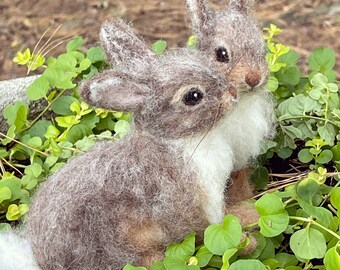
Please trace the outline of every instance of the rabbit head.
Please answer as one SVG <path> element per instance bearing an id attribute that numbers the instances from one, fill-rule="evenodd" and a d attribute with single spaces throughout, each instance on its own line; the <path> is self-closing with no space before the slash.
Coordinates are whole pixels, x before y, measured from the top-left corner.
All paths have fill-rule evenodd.
<path id="1" fill-rule="evenodd" d="M 260 30 L 255 20 L 252 15 L 252 8 L 254 4 L 255 0 L 230 0 L 228 6 L 222 10 L 212 10 L 209 6 L 207 0 L 186 0 L 188 12 L 191 19 L 193 31 L 198 39 L 198 49 L 203 52 L 215 62 L 215 68 L 229 80 L 240 91 L 252 90 L 262 85 L 265 81 L 268 73 L 267 64 L 265 60 L 265 44 Z"/>
<path id="2" fill-rule="evenodd" d="M 206 132 L 225 115 L 229 112 L 237 94 L 235 89 L 223 77 L 216 74 L 209 68 L 209 61 L 204 57 L 186 50 L 178 51 L 174 54 L 169 54 L 159 58 L 150 51 L 141 39 L 140 40 L 122 20 L 111 24 L 105 24 L 101 31 L 102 42 L 111 62 L 117 68 L 99 74 L 81 85 L 80 92 L 86 102 L 95 106 L 112 110 L 129 111 L 134 112 L 135 129 L 144 130 L 160 137 L 173 138 L 191 136 L 196 133 Z M 119 29 L 126 28 L 122 32 L 117 34 L 116 28 L 119 23 Z M 119 35 L 118 42 L 115 35 Z"/>

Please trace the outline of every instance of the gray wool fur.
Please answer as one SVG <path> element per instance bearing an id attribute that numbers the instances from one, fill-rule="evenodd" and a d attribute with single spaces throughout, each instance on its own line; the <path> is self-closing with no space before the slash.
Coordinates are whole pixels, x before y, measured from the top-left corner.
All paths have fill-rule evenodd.
<path id="1" fill-rule="evenodd" d="M 106 71 L 81 84 L 80 92 L 85 101 L 92 105 L 115 110 L 134 111 L 134 121 L 131 133 L 125 138 L 117 142 L 105 141 L 98 143 L 88 152 L 73 159 L 44 183 L 35 196 L 28 215 L 25 231 L 31 243 L 34 257 L 42 270 L 77 269 L 90 270 L 120 269 L 126 263 L 149 265 L 151 261 L 161 258 L 166 246 L 172 242 L 180 240 L 191 231 L 196 231 L 200 240 L 204 229 L 210 223 L 220 222 L 225 212 L 223 197 L 223 191 L 232 167 L 233 158 L 227 141 L 223 143 L 224 132 L 219 126 L 231 110 L 236 96 L 236 91 L 224 78 L 213 72 L 207 58 L 191 51 L 181 50 L 166 55 L 159 59 L 149 51 L 137 51 L 140 61 L 134 61 L 123 49 L 123 55 L 114 54 L 109 58 L 116 69 Z M 127 48 L 132 45 L 142 48 L 143 43 L 130 31 L 121 32 L 125 44 L 112 44 L 111 39 L 103 38 L 117 33 L 114 28 L 125 23 L 120 21 L 113 24 L 105 24 L 101 31 L 103 46 L 119 52 L 120 46 Z M 207 158 L 207 152 L 212 156 L 212 161 L 206 161 L 202 171 L 201 161 Z M 197 102 L 190 103 L 195 97 L 190 97 L 193 91 L 200 97 Z"/>
<path id="2" fill-rule="evenodd" d="M 214 10 L 210 8 L 207 0 L 185 0 L 187 5 L 188 15 L 192 23 L 193 32 L 198 38 L 198 50 L 210 60 L 215 71 L 224 76 L 235 86 L 239 93 L 238 97 L 239 99 L 237 104 L 230 115 L 225 120 L 223 124 L 227 133 L 227 138 L 230 142 L 235 156 L 234 165 L 237 170 L 248 166 L 251 161 L 259 155 L 263 139 L 272 137 L 274 133 L 273 102 L 271 96 L 264 87 L 268 73 L 268 69 L 265 57 L 266 51 L 262 33 L 255 20 L 252 13 L 252 9 L 256 0 L 230 0 L 228 5 L 224 9 L 218 10 Z M 220 48 L 225 48 L 227 52 L 228 58 L 228 62 L 221 62 L 217 60 L 217 50 Z"/>

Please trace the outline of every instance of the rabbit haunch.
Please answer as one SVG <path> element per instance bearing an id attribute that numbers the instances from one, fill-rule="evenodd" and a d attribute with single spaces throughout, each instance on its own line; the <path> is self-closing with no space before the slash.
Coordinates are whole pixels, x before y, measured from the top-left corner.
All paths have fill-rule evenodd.
<path id="1" fill-rule="evenodd" d="M 220 222 L 225 212 L 223 197 L 224 188 L 232 167 L 233 159 L 228 142 L 223 139 L 224 133 L 221 124 L 232 108 L 235 98 L 235 90 L 224 78 L 217 75 L 208 68 L 209 63 L 205 57 L 182 50 L 174 54 L 166 55 L 160 59 L 156 58 L 133 75 L 124 69 L 106 71 L 83 83 L 80 88 L 81 94 L 87 103 L 113 110 L 129 110 L 134 112 L 134 122 L 130 135 L 117 142 L 99 142 L 88 152 L 70 161 L 59 171 L 48 179 L 35 196 L 28 217 L 26 231 L 32 245 L 34 255 L 41 269 L 75 269 L 90 270 L 119 269 L 126 263 L 149 265 L 152 260 L 161 258 L 165 247 L 172 242 L 181 240 L 188 233 L 195 230 L 201 238 L 202 232 L 209 223 Z"/>

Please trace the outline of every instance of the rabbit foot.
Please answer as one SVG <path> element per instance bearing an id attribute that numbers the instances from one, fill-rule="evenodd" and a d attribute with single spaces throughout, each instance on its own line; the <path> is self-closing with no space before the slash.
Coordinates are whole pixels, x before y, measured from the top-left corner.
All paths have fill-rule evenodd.
<path id="1" fill-rule="evenodd" d="M 232 214 L 239 218 L 240 222 L 242 226 L 246 226 L 250 224 L 254 223 L 258 221 L 260 217 L 259 213 L 256 210 L 253 203 L 248 201 L 245 201 L 241 203 L 236 205 L 228 206 L 226 210 L 227 215 L 228 214 Z"/>
<path id="2" fill-rule="evenodd" d="M 245 248 L 241 250 L 240 255 L 244 255 L 243 256 L 251 254 L 256 248 L 258 243 L 257 242 L 256 238 L 251 234 L 247 233 L 243 233 L 242 236 L 242 241 L 246 241 L 245 240 L 247 236 L 249 240 L 248 240 L 249 242 Z"/>
<path id="3" fill-rule="evenodd" d="M 260 216 L 258 212 L 256 210 L 253 203 L 248 201 L 247 201 L 242 202 L 242 203 L 228 207 L 227 206 L 226 213 L 228 214 L 232 214 L 239 218 L 242 227 L 255 223 L 259 220 Z M 247 236 L 249 240 L 249 242 L 245 248 L 241 251 L 241 255 L 246 255 L 250 254 L 256 249 L 257 245 L 257 241 L 255 237 L 251 234 L 251 231 L 255 228 L 250 228 L 250 229 L 242 233 L 242 242 L 246 240 Z"/>
<path id="4" fill-rule="evenodd" d="M 150 267 L 153 263 L 157 261 L 161 261 L 163 259 L 164 255 L 164 251 L 156 251 L 156 252 L 144 256 L 142 261 L 141 261 L 140 265 L 142 265 L 148 269 L 150 269 Z"/>

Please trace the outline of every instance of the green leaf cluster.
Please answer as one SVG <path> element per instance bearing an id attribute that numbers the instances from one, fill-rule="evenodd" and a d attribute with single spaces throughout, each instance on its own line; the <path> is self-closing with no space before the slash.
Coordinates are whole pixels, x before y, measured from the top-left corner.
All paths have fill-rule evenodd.
<path id="1" fill-rule="evenodd" d="M 330 184 L 326 184 L 327 173 L 326 169 L 320 167 L 315 171 L 311 172 L 301 180 L 288 186 L 284 190 L 266 194 L 258 199 L 254 204 L 254 209 L 259 213 L 259 218 L 256 222 L 242 227 L 237 217 L 230 215 L 226 216 L 221 224 L 213 224 L 207 227 L 204 233 L 204 241 L 196 244 L 195 233 L 191 233 L 180 243 L 174 243 L 168 246 L 162 261 L 157 261 L 151 265 L 150 270 L 213 269 L 230 270 L 241 269 L 294 270 L 317 269 L 335 270 L 339 268 L 340 256 L 339 252 L 340 242 L 340 190 L 339 183 L 332 178 Z M 250 253 L 245 252 L 250 241 L 256 241 L 257 245 Z M 147 269 L 128 265 L 123 269 Z M 332 185 L 333 180 L 336 184 Z"/>
<path id="2" fill-rule="evenodd" d="M 47 105 L 36 118 L 31 118 L 29 106 L 24 102 L 18 101 L 4 109 L 3 114 L 9 126 L 6 134 L 0 133 L 0 222 L 16 221 L 24 216 L 28 210 L 31 196 L 48 175 L 62 167 L 70 157 L 86 151 L 99 139 L 113 139 L 122 137 L 129 131 L 131 114 L 91 108 L 79 98 L 77 87 L 79 81 L 92 76 L 107 66 L 104 51 L 99 47 L 93 47 L 86 51 L 82 49 L 84 41 L 80 36 L 67 43 L 66 52 L 55 58 L 51 56 L 47 59 L 44 72 L 28 87 L 26 92 L 29 100 L 43 102 Z M 15 61 L 25 64 L 29 64 L 33 57 L 28 49 L 24 54 L 19 53 Z"/>
<path id="3" fill-rule="evenodd" d="M 44 55 L 37 53 L 39 54 L 31 53 L 31 52 L 29 48 L 28 48 L 23 52 L 18 52 L 16 56 L 13 58 L 13 62 L 14 62 L 20 65 L 25 65 L 27 66 L 29 71 L 33 71 L 43 66 L 46 60 L 45 59 Z"/>
<path id="4" fill-rule="evenodd" d="M 182 270 L 219 269 L 227 270 L 228 269 L 259 269 L 264 270 L 266 269 L 264 264 L 258 260 L 250 259 L 236 260 L 240 255 L 241 250 L 245 248 L 248 239 L 244 240 L 242 238 L 242 228 L 238 219 L 232 215 L 227 215 L 221 224 L 215 224 L 211 225 L 205 230 L 204 237 L 204 244 L 196 246 L 195 244 L 196 240 L 195 233 L 190 234 L 180 243 L 174 243 L 168 246 L 165 252 L 164 259 L 153 263 L 150 268 L 152 270 L 171 270 L 175 269 Z M 131 266 L 133 265 L 127 265 L 123 269 L 128 270 L 147 269 Z"/>
<path id="5" fill-rule="evenodd" d="M 267 53 L 266 57 L 270 72 L 267 89 L 272 92 L 276 102 L 275 113 L 277 128 L 277 134 L 275 139 L 264 143 L 260 163 L 264 164 L 273 157 L 277 156 L 283 160 L 296 157 L 306 168 L 315 169 L 320 166 L 333 167 L 335 172 L 340 169 L 340 150 L 339 146 L 340 134 L 340 100 L 339 81 L 336 81 L 336 75 L 333 69 L 335 65 L 335 52 L 331 49 L 322 47 L 315 50 L 309 55 L 308 62 L 309 71 L 306 76 L 302 75 L 298 66 L 299 55 L 288 47 L 277 41 L 276 36 L 283 30 L 272 24 L 266 30 L 265 39 L 267 43 Z M 256 168 L 254 179 L 257 187 L 264 188 L 269 179 L 267 169 L 263 167 Z"/>
<path id="6" fill-rule="evenodd" d="M 307 75 L 303 76 L 298 66 L 299 55 L 288 47 L 278 42 L 275 37 L 282 31 L 277 26 L 271 25 L 266 29 L 267 53 L 267 60 L 270 72 L 267 88 L 272 92 L 276 102 L 275 114 L 277 125 L 277 135 L 275 139 L 264 142 L 260 162 L 263 164 L 274 157 L 283 159 L 296 158 L 308 170 L 312 170 L 297 182 L 289 183 L 282 189 L 263 195 L 253 204 L 260 217 L 256 222 L 243 227 L 235 216 L 227 215 L 221 224 L 212 224 L 204 231 L 204 241 L 195 245 L 195 233 L 190 234 L 180 243 L 171 244 L 165 253 L 163 260 L 153 264 L 150 269 L 155 270 L 190 269 L 243 269 L 291 270 L 320 269 L 333 270 L 340 269 L 340 186 L 338 169 L 340 169 L 340 116 L 339 89 L 334 70 L 335 58 L 333 49 L 319 48 L 312 52 L 308 60 L 309 71 Z M 269 173 L 267 168 L 260 166 L 255 171 L 252 178 L 259 189 L 264 189 L 269 181 Z M 256 240 L 257 246 L 250 254 L 245 252 L 250 242 Z M 188 42 L 188 47 L 195 47 L 196 39 L 193 35 Z M 127 265 L 125 269 L 146 269 Z"/>

